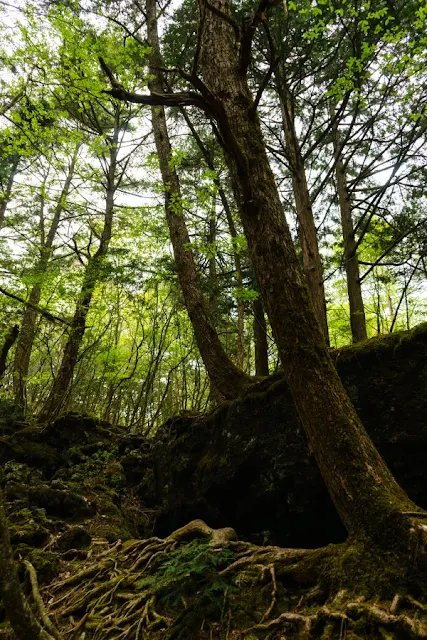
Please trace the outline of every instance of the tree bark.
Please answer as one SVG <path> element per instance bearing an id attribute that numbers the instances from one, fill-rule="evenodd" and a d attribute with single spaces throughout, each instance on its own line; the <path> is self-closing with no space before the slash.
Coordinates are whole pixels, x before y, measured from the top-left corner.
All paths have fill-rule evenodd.
<path id="1" fill-rule="evenodd" d="M 228 0 L 213 0 L 214 12 L 201 0 L 202 47 L 200 58 L 205 85 L 203 91 L 212 108 L 221 134 L 253 266 L 283 365 L 286 378 L 309 443 L 338 512 L 349 533 L 359 539 L 373 539 L 378 533 L 380 525 L 398 511 L 414 511 L 414 505 L 396 482 L 363 427 L 344 389 L 331 360 L 319 326 L 285 218 L 272 171 L 270 167 L 260 126 L 235 39 L 235 32 L 229 22 L 221 14 L 229 15 Z"/>
<path id="2" fill-rule="evenodd" d="M 364 305 L 362 295 L 357 248 L 357 244 L 355 238 L 350 199 L 347 187 L 346 174 L 345 166 L 342 157 L 342 148 L 340 143 L 338 130 L 335 124 L 333 131 L 333 140 L 335 159 L 336 164 L 335 169 L 337 188 L 341 218 L 343 239 L 344 243 L 344 255 L 350 313 L 350 323 L 353 342 L 358 342 L 367 338 L 367 332 Z"/>
<path id="3" fill-rule="evenodd" d="M 276 83 L 280 104 L 287 156 L 290 165 L 292 185 L 299 228 L 299 236 L 305 276 L 314 307 L 315 314 L 327 343 L 329 343 L 326 302 L 325 296 L 323 270 L 319 249 L 316 228 L 307 181 L 304 163 L 295 127 L 294 104 L 286 83 L 280 75 L 276 72 Z"/>
<path id="4" fill-rule="evenodd" d="M 17 339 L 20 331 L 18 325 L 14 325 L 8 332 L 6 335 L 4 343 L 0 353 L 0 380 L 1 380 L 6 370 L 8 353 Z"/>
<path id="5" fill-rule="evenodd" d="M 250 384 L 250 378 L 235 366 L 226 353 L 216 331 L 198 282 L 197 272 L 182 208 L 181 192 L 179 178 L 173 164 L 171 148 L 163 106 L 156 106 L 151 109 L 152 124 L 161 173 L 165 191 L 165 211 L 180 285 L 185 303 L 193 329 L 196 342 L 213 387 L 225 398 L 234 398 Z M 165 86 L 161 71 L 163 66 L 157 29 L 156 4 L 155 0 L 146 0 L 147 20 L 147 35 L 151 47 L 150 62 L 150 73 L 153 77 L 149 82 L 150 91 L 163 94 Z"/>
<path id="6" fill-rule="evenodd" d="M 52 253 L 54 240 L 59 226 L 71 185 L 80 146 L 80 144 L 76 146 L 60 196 L 55 208 L 53 217 L 46 240 L 42 239 L 39 259 L 35 269 L 38 282 L 32 287 L 29 297 L 29 304 L 25 309 L 22 320 L 20 333 L 15 352 L 13 381 L 15 404 L 24 413 L 26 408 L 26 383 L 29 371 L 30 359 L 35 336 L 36 325 L 38 314 L 36 308 L 40 302 L 42 291 L 42 280 L 47 270 Z"/>
<path id="7" fill-rule="evenodd" d="M 243 368 L 244 358 L 244 329 L 245 301 L 239 298 L 237 300 L 237 355 L 238 353 L 237 363 L 240 368 Z M 221 184 L 217 176 L 214 180 L 226 217 L 230 234 L 233 241 L 238 236 L 231 209 L 224 189 Z M 205 160 L 208 167 L 211 171 L 215 172 L 215 166 L 211 156 L 202 141 L 190 119 L 186 113 L 185 109 L 180 110 Z M 243 290 L 243 275 L 242 262 L 236 246 L 234 246 L 233 256 L 235 265 L 236 282 L 238 289 Z"/>
<path id="8" fill-rule="evenodd" d="M 7 206 L 10 200 L 11 195 L 14 181 L 17 173 L 20 160 L 19 156 L 15 158 L 11 166 L 9 175 L 4 193 L 0 197 L 0 229 L 3 227 Z"/>
<path id="9" fill-rule="evenodd" d="M 255 351 L 255 365 L 256 375 L 261 377 L 269 375 L 268 348 L 266 323 L 262 301 L 259 296 L 253 303 L 253 327 Z"/>
<path id="10" fill-rule="evenodd" d="M 78 354 L 86 328 L 86 321 L 93 295 L 101 273 L 103 263 L 111 240 L 114 209 L 114 199 L 117 186 L 116 174 L 117 166 L 120 125 L 120 110 L 116 110 L 114 128 L 109 147 L 109 160 L 106 184 L 106 198 L 103 230 L 97 251 L 90 257 L 86 267 L 82 285 L 78 298 L 75 311 L 59 368 L 49 394 L 39 414 L 39 421 L 47 421 L 56 416 L 65 406 L 75 367 L 78 361 Z"/>

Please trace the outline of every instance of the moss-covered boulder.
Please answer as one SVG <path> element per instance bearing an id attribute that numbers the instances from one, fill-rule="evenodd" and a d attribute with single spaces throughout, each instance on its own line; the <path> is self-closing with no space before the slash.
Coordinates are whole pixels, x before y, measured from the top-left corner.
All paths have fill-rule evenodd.
<path id="1" fill-rule="evenodd" d="M 251 388 L 242 398 L 222 405 L 206 416 L 184 416 L 169 420 L 158 432 L 151 451 L 152 461 L 139 484 L 138 493 L 147 506 L 157 510 L 155 534 L 165 535 L 195 518 L 202 518 L 214 527 L 233 526 L 239 534 L 258 542 L 269 541 L 285 546 L 313 547 L 344 539 L 345 532 L 337 517 L 308 447 L 291 398 L 282 376 L 276 375 Z M 427 460 L 427 325 L 421 325 L 416 330 L 373 339 L 362 344 L 331 352 L 340 376 L 365 426 L 400 483 L 418 504 L 427 508 L 427 484 L 424 479 Z"/>

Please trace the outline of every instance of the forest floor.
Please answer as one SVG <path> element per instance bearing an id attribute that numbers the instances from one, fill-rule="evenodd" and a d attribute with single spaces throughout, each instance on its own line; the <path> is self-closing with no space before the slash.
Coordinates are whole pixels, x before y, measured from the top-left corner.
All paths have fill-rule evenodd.
<path id="1" fill-rule="evenodd" d="M 270 546 L 259 546 L 237 540 L 235 532 L 229 528 L 213 530 L 201 521 L 194 521 L 164 539 L 155 537 L 108 545 L 99 539 L 84 562 L 71 562 L 40 595 L 33 582 L 34 603 L 48 602 L 46 608 L 38 607 L 39 619 L 50 620 L 45 626 L 54 638 L 106 639 L 117 640 L 124 638 L 179 639 L 268 640 L 298 638 L 309 640 L 343 639 L 350 640 L 380 639 L 403 640 L 427 637 L 427 606 L 408 594 L 397 593 L 389 598 L 376 596 L 372 593 L 350 592 L 332 583 L 330 570 L 344 553 L 345 545 L 328 547 L 317 550 L 286 549 Z"/>
<path id="2" fill-rule="evenodd" d="M 345 640 L 427 638 L 427 600 L 422 592 L 377 588 L 387 583 L 387 571 L 392 571 L 391 558 L 375 557 L 349 545 L 310 454 L 282 379 L 274 375 L 234 402 L 225 403 L 206 416 L 183 415 L 169 420 L 151 441 L 85 415 L 69 414 L 48 425 L 15 421 L 11 405 L 0 403 L 0 453 L 11 538 L 28 598 L 47 627 L 51 636 L 65 640 L 171 639 L 276 640 L 287 638 Z M 339 373 L 368 430 L 399 482 L 418 505 L 427 509 L 427 488 L 425 477 L 427 442 L 427 328 L 424 324 L 415 331 L 368 342 L 364 348 L 348 348 L 335 354 Z M 0 640 L 13 639 L 0 603 Z"/>

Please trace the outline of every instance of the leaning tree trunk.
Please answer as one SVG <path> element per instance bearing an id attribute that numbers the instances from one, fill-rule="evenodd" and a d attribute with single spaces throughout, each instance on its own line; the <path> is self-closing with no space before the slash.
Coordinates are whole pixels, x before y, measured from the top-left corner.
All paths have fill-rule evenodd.
<path id="1" fill-rule="evenodd" d="M 230 233 L 234 247 L 233 255 L 235 267 L 235 273 L 237 288 L 243 290 L 243 277 L 242 262 L 235 242 L 238 236 L 231 209 L 224 189 L 218 177 L 214 177 L 214 183 L 217 188 L 226 217 Z M 243 368 L 244 358 L 244 335 L 245 301 L 238 297 L 237 302 L 237 363 L 240 368 Z M 212 172 L 216 173 L 215 166 L 210 153 L 203 143 L 193 124 L 187 114 L 185 109 L 181 109 L 181 113 L 191 132 L 193 137 L 203 156 L 208 167 Z"/>
<path id="2" fill-rule="evenodd" d="M 18 337 L 20 329 L 18 325 L 14 325 L 7 333 L 2 348 L 0 352 L 0 380 L 1 380 L 6 370 L 7 366 L 7 360 L 10 349 L 11 349 Z"/>
<path id="3" fill-rule="evenodd" d="M 164 108 L 160 106 L 152 107 L 151 114 L 155 141 L 164 188 L 166 217 L 175 259 L 178 277 L 184 300 L 192 325 L 197 345 L 212 384 L 216 391 L 225 398 L 233 398 L 250 384 L 250 378 L 235 366 L 226 353 L 220 341 L 199 286 L 196 267 L 182 208 L 181 190 L 178 176 L 173 164 Z M 150 62 L 150 71 L 152 78 L 149 82 L 149 87 L 152 92 L 163 93 L 165 87 L 161 70 L 163 66 L 157 30 L 156 0 L 146 0 L 148 39 L 151 47 Z"/>
<path id="4" fill-rule="evenodd" d="M 287 156 L 290 166 L 292 185 L 299 228 L 299 235 L 304 271 L 317 320 L 327 343 L 329 343 L 329 338 L 326 303 L 324 285 L 323 268 L 318 243 L 317 233 L 307 181 L 303 157 L 295 127 L 294 105 L 288 88 L 282 78 L 276 72 L 276 81 L 280 104 Z"/>
<path id="5" fill-rule="evenodd" d="M 372 540 L 383 526 L 381 543 L 387 547 L 397 540 L 386 535 L 388 525 L 396 514 L 415 510 L 413 504 L 395 480 L 364 429 L 344 389 L 329 355 L 324 338 L 315 317 L 308 290 L 285 219 L 274 176 L 270 167 L 258 117 L 246 78 L 247 65 L 245 35 L 240 46 L 236 47 L 235 32 L 223 14 L 229 15 L 228 0 L 213 0 L 212 8 L 201 0 L 202 20 L 202 46 L 200 59 L 203 71 L 204 87 L 196 80 L 195 84 L 204 94 L 216 119 L 221 134 L 254 270 L 278 348 L 287 382 L 292 393 L 299 416 L 327 487 L 343 522 L 353 537 Z"/>
<path id="6" fill-rule="evenodd" d="M 355 237 L 350 198 L 347 187 L 345 166 L 342 157 L 342 148 L 340 143 L 338 130 L 336 124 L 333 131 L 333 140 L 335 159 L 336 164 L 335 169 L 337 188 L 341 217 L 343 239 L 344 243 L 344 255 L 350 313 L 350 322 L 353 342 L 358 342 L 367 338 L 367 332 L 364 305 L 362 294 L 357 249 L 357 245 Z"/>
<path id="7" fill-rule="evenodd" d="M 60 365 L 49 394 L 39 414 L 39 421 L 47 421 L 58 415 L 65 405 L 67 400 L 68 392 L 74 374 L 74 370 L 78 360 L 78 355 L 85 331 L 86 327 L 86 320 L 95 288 L 99 277 L 99 271 L 102 261 L 102 256 L 95 256 L 86 267 L 86 272 L 79 297 L 76 305 L 76 309 L 70 326 L 69 335 L 64 348 Z"/>
<path id="8" fill-rule="evenodd" d="M 34 341 L 38 314 L 36 308 L 39 304 L 42 292 L 42 279 L 47 270 L 52 253 L 53 244 L 67 199 L 75 169 L 80 144 L 76 146 L 62 190 L 59 199 L 55 208 L 53 217 L 46 240 L 41 246 L 39 259 L 35 270 L 38 282 L 32 287 L 29 297 L 29 303 L 26 307 L 21 324 L 21 328 L 15 351 L 13 380 L 15 404 L 21 411 L 25 411 L 26 405 L 26 383 L 29 371 L 30 359 Z"/>
<path id="9" fill-rule="evenodd" d="M 120 113 L 116 112 L 115 126 L 110 145 L 109 160 L 107 179 L 104 225 L 98 248 L 87 264 L 81 289 L 79 294 L 73 319 L 70 326 L 69 335 L 65 345 L 60 365 L 49 394 L 39 414 L 39 421 L 47 421 L 56 416 L 65 407 L 78 358 L 79 351 L 86 328 L 86 321 L 93 295 L 101 274 L 103 264 L 111 240 L 114 209 L 114 198 L 117 187 L 116 174 L 118 155 L 118 143 L 120 128 Z"/>

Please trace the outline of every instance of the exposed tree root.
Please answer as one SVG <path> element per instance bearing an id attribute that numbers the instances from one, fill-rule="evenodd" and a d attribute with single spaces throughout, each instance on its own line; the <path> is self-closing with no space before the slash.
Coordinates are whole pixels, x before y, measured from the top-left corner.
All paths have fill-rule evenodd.
<path id="1" fill-rule="evenodd" d="M 56 639 L 87 640 L 196 639 L 241 640 L 295 638 L 306 640 L 385 638 L 390 640 L 427 639 L 427 608 L 423 594 L 402 591 L 382 600 L 347 581 L 348 567 L 338 585 L 337 570 L 355 556 L 352 546 L 334 545 L 316 550 L 281 549 L 276 547 L 261 547 L 237 540 L 233 529 L 213 530 L 201 521 L 193 521 L 164 539 L 155 538 L 114 545 L 90 559 L 85 567 L 75 574 L 69 572 L 45 589 L 44 603 L 38 591 L 34 570 L 29 567 L 37 610 L 46 631 Z"/>

